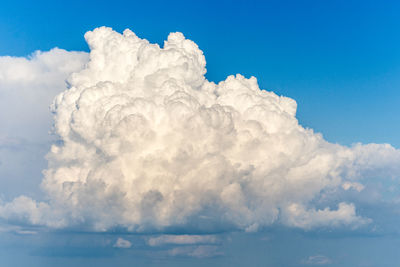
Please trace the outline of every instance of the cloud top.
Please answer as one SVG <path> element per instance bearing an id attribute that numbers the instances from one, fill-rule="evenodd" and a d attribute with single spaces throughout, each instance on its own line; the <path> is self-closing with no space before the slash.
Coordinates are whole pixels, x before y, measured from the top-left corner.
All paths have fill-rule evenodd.
<path id="1" fill-rule="evenodd" d="M 259 88 L 256 77 L 246 78 L 238 74 L 216 84 L 205 79 L 206 63 L 203 53 L 194 42 L 188 40 L 180 33 L 171 33 L 162 47 L 137 37 L 130 29 L 121 34 L 102 26 L 85 34 L 90 50 L 90 60 L 84 69 L 71 75 L 69 79 L 70 88 L 57 96 L 52 107 L 55 117 L 55 132 L 61 140 L 53 145 L 47 157 L 49 165 L 42 186 L 50 201 L 43 204 L 25 198 L 0 206 L 0 215 L 4 218 L 26 218 L 33 223 L 56 227 L 84 226 L 96 231 L 105 231 L 120 226 L 130 231 L 164 231 L 170 229 L 190 229 L 194 231 L 204 231 L 240 229 L 250 231 L 276 223 L 302 228 L 348 226 L 354 227 L 368 223 L 368 219 L 357 215 L 355 205 L 343 201 L 322 207 L 316 204 L 324 192 L 362 188 L 360 181 L 366 174 L 399 176 L 400 152 L 389 145 L 370 144 L 347 147 L 326 142 L 321 135 L 301 126 L 295 117 L 297 105 L 294 100 Z M 31 204 L 21 209 L 21 200 Z"/>

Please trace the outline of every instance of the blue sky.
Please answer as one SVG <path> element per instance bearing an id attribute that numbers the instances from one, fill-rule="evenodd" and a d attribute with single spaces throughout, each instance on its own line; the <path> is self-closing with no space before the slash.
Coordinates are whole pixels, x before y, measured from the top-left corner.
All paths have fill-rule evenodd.
<path id="1" fill-rule="evenodd" d="M 261 88 L 295 99 L 298 105 L 297 116 L 300 124 L 322 134 L 327 141 L 344 145 L 356 143 L 388 143 L 400 149 L 400 92 L 400 37 L 398 33 L 400 5 L 397 1 L 144 1 L 6 1 L 0 10 L 0 56 L 27 57 L 37 50 L 47 51 L 55 47 L 70 50 L 90 52 L 83 35 L 88 31 L 101 26 L 109 26 L 119 33 L 128 27 L 140 37 L 162 45 L 169 33 L 179 31 L 198 45 L 206 57 L 207 79 L 216 82 L 225 80 L 228 75 L 240 73 L 246 77 L 255 76 Z M 163 233 L 139 234 L 116 230 L 104 233 L 95 233 L 76 228 L 56 231 L 18 221 L 2 220 L 0 226 L 0 266 L 110 266 L 280 266 L 395 266 L 399 261 L 399 237 L 398 172 L 392 175 L 389 171 L 398 169 L 398 165 L 388 168 L 387 180 L 378 180 L 380 173 L 365 173 L 365 194 L 359 197 L 356 193 L 337 195 L 346 201 L 357 203 L 357 210 L 374 221 L 373 226 L 359 229 L 322 227 L 304 230 L 273 224 L 253 233 L 225 230 L 214 233 L 218 241 L 182 246 L 172 242 L 153 247 L 148 245 L 149 238 Z M 0 127 L 0 202 L 7 202 L 22 194 L 38 200 L 47 199 L 38 187 L 43 178 L 42 171 L 47 165 L 46 155 L 55 139 L 47 134 L 51 126 L 50 115 L 39 115 L 20 126 L 27 113 L 17 110 L 20 101 L 34 108 L 36 98 L 28 94 L 24 96 L 2 93 L 6 86 L 0 83 L 0 102 L 3 106 Z M 316 207 L 339 202 L 335 199 L 318 199 Z M 115 246 L 118 237 L 130 242 L 128 248 Z M 51 90 L 47 95 L 38 95 L 38 99 L 52 98 Z M 7 114 L 6 102 L 16 108 Z M 192 257 L 196 251 L 208 256 Z M 45 114 L 48 109 L 45 104 L 39 110 Z M 190 234 L 178 230 L 173 234 Z"/>

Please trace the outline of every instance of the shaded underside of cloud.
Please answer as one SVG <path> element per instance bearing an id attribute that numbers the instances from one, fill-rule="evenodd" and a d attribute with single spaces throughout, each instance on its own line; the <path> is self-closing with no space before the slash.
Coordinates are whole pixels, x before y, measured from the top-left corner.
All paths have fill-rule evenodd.
<path id="1" fill-rule="evenodd" d="M 320 134 L 299 125 L 296 116 L 297 105 L 294 100 L 259 88 L 256 77 L 246 78 L 238 74 L 216 84 L 206 79 L 206 59 L 198 46 L 180 33 L 171 33 L 162 47 L 137 37 L 130 29 L 121 34 L 103 26 L 84 35 L 90 47 L 89 62 L 68 78 L 69 88 L 56 97 L 52 106 L 54 114 L 54 132 L 59 140 L 52 146 L 47 156 L 48 167 L 44 172 L 42 187 L 49 201 L 39 202 L 23 196 L 0 206 L 0 217 L 12 221 L 23 221 L 31 224 L 57 228 L 82 227 L 96 231 L 105 231 L 118 227 L 134 232 L 149 232 L 175 228 L 206 231 L 239 229 L 253 232 L 262 227 L 277 224 L 308 229 L 319 227 L 356 227 L 370 223 L 371 219 L 358 215 L 356 205 L 340 199 L 321 207 L 323 197 L 350 191 L 363 192 L 362 180 L 370 177 L 397 179 L 399 173 L 400 151 L 387 144 L 356 144 L 350 147 L 329 143 Z M 195 255 L 210 254 L 213 246 L 203 246 L 192 251 Z M 19 80 L 11 74 L 0 72 L 0 79 Z M 173 253 L 191 253 L 178 248 Z M 56 63 L 48 69 L 61 67 Z M 166 239 L 153 242 L 171 242 Z"/>

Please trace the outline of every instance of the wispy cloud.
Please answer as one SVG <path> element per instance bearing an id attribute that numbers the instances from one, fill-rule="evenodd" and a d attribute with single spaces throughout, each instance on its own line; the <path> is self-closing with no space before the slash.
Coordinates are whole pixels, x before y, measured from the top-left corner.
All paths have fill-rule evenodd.
<path id="1" fill-rule="evenodd" d="M 133 244 L 129 241 L 122 238 L 118 238 L 113 246 L 113 247 L 120 248 L 125 248 L 123 249 L 130 248 L 132 245 Z"/>
<path id="2" fill-rule="evenodd" d="M 303 264 L 310 265 L 328 265 L 333 263 L 331 259 L 323 255 L 313 255 L 315 256 L 310 256 L 306 259 L 302 261 Z"/>
<path id="3" fill-rule="evenodd" d="M 216 246 L 203 245 L 199 246 L 194 246 L 176 247 L 167 251 L 168 255 L 171 256 L 196 257 L 194 258 L 206 258 L 220 256 L 224 254 L 218 250 L 220 249 Z"/>
<path id="4" fill-rule="evenodd" d="M 211 235 L 160 235 L 162 236 L 155 237 L 151 237 L 147 239 L 147 244 L 151 246 L 160 246 L 168 244 L 182 245 L 201 244 L 211 244 L 216 243 L 220 240 L 215 236 Z"/>

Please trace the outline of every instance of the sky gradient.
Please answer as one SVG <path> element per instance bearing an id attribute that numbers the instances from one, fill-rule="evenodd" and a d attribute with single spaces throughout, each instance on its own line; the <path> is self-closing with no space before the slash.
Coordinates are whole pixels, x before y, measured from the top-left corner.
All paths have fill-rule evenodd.
<path id="1" fill-rule="evenodd" d="M 0 129 L 0 189 L 0 204 L 5 204 L 21 194 L 40 201 L 49 199 L 40 188 L 44 170 L 51 161 L 45 158 L 52 143 L 61 142 L 49 134 L 53 120 L 48 109 L 53 97 L 65 87 L 63 75 L 80 70 L 87 60 L 86 53 L 53 52 L 42 57 L 31 54 L 37 51 L 48 51 L 56 47 L 70 51 L 90 52 L 83 36 L 87 32 L 101 26 L 107 26 L 120 33 L 129 28 L 139 37 L 162 46 L 170 32 L 182 32 L 186 38 L 195 42 L 204 53 L 206 60 L 206 78 L 217 83 L 230 75 L 239 73 L 248 78 L 256 76 L 260 88 L 294 99 L 297 103 L 297 117 L 299 124 L 323 135 L 324 139 L 331 143 L 349 146 L 355 143 L 387 143 L 400 149 L 400 92 L 400 37 L 398 33 L 400 4 L 395 1 L 252 1 L 149 1 L 71 1 L 65 3 L 50 1 L 5 1 L 0 11 L 0 106 Z M 364 183 L 359 193 L 356 184 L 351 184 L 354 189 L 334 195 L 344 201 L 357 203 L 357 212 L 374 222 L 367 227 L 322 227 L 301 229 L 277 222 L 249 233 L 241 229 L 217 228 L 210 232 L 190 231 L 194 228 L 174 229 L 163 232 L 132 233 L 123 229 L 114 229 L 101 233 L 83 228 L 54 229 L 35 225 L 12 218 L 0 221 L 0 266 L 86 266 L 91 263 L 100 266 L 265 266 L 394 266 L 399 262 L 399 190 L 398 161 L 389 159 L 385 170 L 361 171 Z M 12 84 L 9 72 L 1 72 L 11 65 L 6 57 L 37 59 L 39 72 L 45 73 L 42 83 Z M 326 199 L 316 198 L 310 203 L 318 208 L 336 207 L 339 201 L 328 194 Z M 57 59 L 55 66 L 69 65 L 64 69 L 41 67 L 47 56 L 49 61 Z M 195 234 L 180 241 L 174 238 L 185 234 Z M 158 244 L 153 246 L 150 240 L 162 236 Z M 373 150 L 372 155 L 381 155 Z"/>

